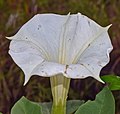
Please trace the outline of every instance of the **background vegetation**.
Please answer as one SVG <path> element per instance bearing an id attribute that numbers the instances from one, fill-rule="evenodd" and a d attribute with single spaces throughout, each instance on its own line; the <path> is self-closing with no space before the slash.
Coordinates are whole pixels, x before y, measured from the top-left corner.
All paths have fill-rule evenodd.
<path id="1" fill-rule="evenodd" d="M 0 0 L 0 111 L 4 114 L 10 114 L 10 110 L 16 101 L 20 99 L 23 95 L 27 97 L 29 99 L 33 101 L 41 102 L 46 101 L 51 101 L 52 98 L 51 95 L 49 79 L 47 78 L 43 78 L 36 76 L 31 77 L 29 81 L 26 86 L 23 86 L 24 80 L 24 76 L 22 71 L 16 66 L 11 58 L 8 54 L 9 44 L 10 40 L 9 42 L 5 37 L 6 36 L 10 36 L 15 34 L 24 23 L 28 21 L 31 17 L 38 13 L 51 13 L 68 14 L 69 12 L 74 13 L 81 12 L 81 13 L 86 15 L 97 22 L 102 26 L 106 26 L 112 23 L 112 26 L 109 31 L 113 45 L 114 45 L 114 49 L 111 54 L 111 60 L 109 64 L 101 71 L 101 75 L 110 74 L 115 74 L 120 76 L 120 0 Z M 88 79 L 80 80 L 72 80 L 69 94 L 68 99 L 83 99 L 87 100 L 90 99 L 94 99 L 95 95 L 101 90 L 104 85 L 103 85 L 95 80 L 90 78 L 86 78 Z M 114 97 L 115 95 L 116 105 L 116 114 L 120 114 L 120 91 L 113 91 Z"/>

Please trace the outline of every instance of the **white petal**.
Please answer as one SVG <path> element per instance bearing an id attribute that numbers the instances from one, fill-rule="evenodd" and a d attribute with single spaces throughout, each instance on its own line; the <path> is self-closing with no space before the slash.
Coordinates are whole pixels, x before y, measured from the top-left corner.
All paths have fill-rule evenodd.
<path id="1" fill-rule="evenodd" d="M 43 76 L 50 76 L 62 73 L 64 76 L 74 78 L 84 78 L 90 76 L 91 76 L 100 81 L 99 74 L 102 67 L 106 65 L 109 61 L 109 53 L 112 49 L 111 41 L 110 40 L 107 31 L 108 27 L 104 28 L 100 26 L 96 23 L 87 17 L 79 13 L 77 14 L 64 16 L 53 14 L 42 14 L 34 16 L 31 20 L 26 23 L 18 32 L 17 34 L 12 37 L 8 38 L 13 40 L 12 41 L 10 45 L 10 50 L 9 52 L 12 57 L 17 64 L 22 68 L 27 78 L 25 79 L 27 80 L 29 79 L 31 75 L 35 75 L 35 74 Z M 67 69 L 66 66 L 69 65 Z"/>
<path id="2" fill-rule="evenodd" d="M 92 72 L 88 69 L 82 64 L 71 64 L 73 65 L 69 65 L 66 71 L 63 75 L 69 78 L 71 78 L 76 79 L 74 78 L 78 79 L 82 79 L 90 76 L 94 78 L 103 83 L 105 83 L 100 79 L 99 75 L 95 75 L 94 72 Z"/>
<path id="3" fill-rule="evenodd" d="M 101 69 L 109 62 L 109 54 L 113 48 L 108 34 L 107 31 L 111 25 L 107 27 L 102 27 L 87 17 L 78 13 L 77 15 L 73 15 L 69 18 L 69 22 L 67 22 L 66 26 L 66 30 L 64 34 L 65 38 L 64 39 L 65 46 L 64 50 L 66 50 L 62 53 L 67 52 L 65 53 L 66 61 L 64 61 L 68 64 L 72 63 L 73 65 L 69 65 L 68 69 L 67 70 L 67 74 L 63 74 L 67 77 L 72 78 L 84 78 L 90 76 L 102 82 L 102 81 L 99 76 L 100 74 Z M 75 63 L 77 65 L 74 65 Z"/>
<path id="4" fill-rule="evenodd" d="M 74 23 L 73 25 L 77 28 L 74 28 L 71 32 L 67 33 L 69 34 L 69 37 L 71 37 L 71 40 L 65 44 L 70 44 L 70 46 L 65 46 L 68 47 L 67 53 L 68 51 L 69 53 L 70 58 L 71 56 L 70 60 L 73 60 L 70 62 L 75 63 L 77 63 L 79 59 L 79 58 L 84 51 L 85 50 L 86 50 L 88 46 L 102 34 L 105 30 L 105 29 L 96 23 L 92 20 L 85 16 L 78 13 L 75 18 L 71 19 L 71 20 L 70 24 L 71 23 L 75 22 Z M 73 31 L 75 32 L 72 32 Z"/>
<path id="5" fill-rule="evenodd" d="M 46 59 L 51 61 L 58 62 L 59 47 L 60 43 L 60 38 L 61 30 L 63 26 L 66 21 L 67 16 L 63 16 L 54 14 L 39 14 L 35 16 L 25 24 L 24 24 L 18 32 L 17 34 L 12 37 L 6 37 L 9 39 L 16 40 L 29 41 L 38 47 L 41 51 L 45 58 Z"/>
<path id="6" fill-rule="evenodd" d="M 101 82 L 102 82 L 102 81 L 99 76 L 100 74 L 101 69 L 109 62 L 110 58 L 109 59 L 109 54 L 113 48 L 109 37 L 107 31 L 108 27 L 104 28 L 100 31 L 98 32 L 100 32 L 98 36 L 92 40 L 90 39 L 92 41 L 83 45 L 83 49 L 82 47 L 81 50 L 78 54 L 79 55 L 77 59 L 75 58 L 77 62 L 77 64 L 75 65 L 70 65 L 68 68 L 68 72 L 67 70 L 68 77 L 73 78 L 85 78 L 90 76 L 96 79 Z M 92 25 L 91 28 L 92 30 Z"/>
<path id="7" fill-rule="evenodd" d="M 84 51 L 80 56 L 79 59 L 78 64 L 81 64 L 86 67 L 86 70 L 88 70 L 94 75 L 89 75 L 87 76 L 91 76 L 100 81 L 98 78 L 98 77 L 100 74 L 101 69 L 109 62 L 110 58 L 109 59 L 109 54 L 111 51 L 113 47 L 112 47 L 110 39 L 108 35 L 107 30 L 105 30 L 97 39 L 90 43 L 90 44 Z"/>
<path id="8" fill-rule="evenodd" d="M 48 77 L 53 76 L 59 74 L 64 74 L 65 67 L 66 66 L 58 63 L 49 62 L 45 61 L 46 62 L 43 62 L 35 67 L 31 74 L 32 75 L 39 75 L 44 77 Z"/>
<path id="9" fill-rule="evenodd" d="M 48 62 L 41 57 L 39 49 L 34 45 L 30 42 L 26 41 L 18 41 L 12 40 L 14 41 L 11 41 L 9 53 L 12 57 L 17 65 L 20 67 L 21 67 L 25 74 L 25 83 L 27 82 L 32 75 L 38 75 L 46 77 L 48 77 L 58 74 L 63 73 L 64 69 L 65 69 L 65 65 L 60 64 L 56 63 Z"/>

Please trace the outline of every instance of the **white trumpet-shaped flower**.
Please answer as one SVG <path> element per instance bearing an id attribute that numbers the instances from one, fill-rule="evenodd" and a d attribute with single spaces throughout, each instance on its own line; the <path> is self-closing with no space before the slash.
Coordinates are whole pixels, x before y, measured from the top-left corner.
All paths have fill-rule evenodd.
<path id="1" fill-rule="evenodd" d="M 90 76 L 96 79 L 101 82 L 102 81 L 99 76 L 100 71 L 109 61 L 109 54 L 112 49 L 112 45 L 107 31 L 108 31 L 109 26 L 105 27 L 102 27 L 87 17 L 79 13 L 78 14 L 68 15 L 45 14 L 39 14 L 33 17 L 30 21 L 23 25 L 16 35 L 7 38 L 12 40 L 10 44 L 10 48 L 9 53 L 12 57 L 16 64 L 24 71 L 25 75 L 25 82 L 27 82 L 32 75 L 37 75 L 45 77 L 50 77 L 52 93 L 53 97 L 53 103 L 52 114 L 65 114 L 65 108 L 67 96 L 68 91 L 70 82 L 70 78 L 85 78 Z"/>
<path id="2" fill-rule="evenodd" d="M 70 78 L 85 78 L 89 76 L 93 77 L 99 81 L 101 81 L 99 77 L 100 70 L 109 62 L 109 54 L 112 49 L 112 47 L 110 39 L 107 31 L 108 31 L 109 26 L 107 27 L 102 27 L 100 26 L 92 20 L 85 16 L 79 13 L 78 14 L 68 15 L 46 14 L 39 14 L 35 16 L 29 21 L 21 27 L 17 34 L 11 37 L 6 37 L 12 40 L 10 44 L 10 48 L 9 53 L 12 57 L 16 64 L 24 71 L 25 75 L 25 81 L 27 82 L 31 75 L 37 75 L 45 77 L 50 77 L 59 74 L 63 74 L 63 76 Z"/>

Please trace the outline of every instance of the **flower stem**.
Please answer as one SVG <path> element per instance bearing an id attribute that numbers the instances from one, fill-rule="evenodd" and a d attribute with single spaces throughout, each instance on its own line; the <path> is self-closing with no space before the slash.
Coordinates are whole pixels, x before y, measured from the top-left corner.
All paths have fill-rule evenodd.
<path id="1" fill-rule="evenodd" d="M 66 103 L 69 87 L 70 83 L 70 79 L 65 77 L 62 75 L 57 75 L 55 76 L 54 76 L 50 78 L 51 86 L 52 93 L 53 97 L 53 104 L 51 114 L 66 114 Z"/>
<path id="2" fill-rule="evenodd" d="M 60 106 L 56 105 L 58 106 L 53 105 L 55 104 L 53 103 L 51 114 L 66 114 L 66 106 L 58 105 Z"/>

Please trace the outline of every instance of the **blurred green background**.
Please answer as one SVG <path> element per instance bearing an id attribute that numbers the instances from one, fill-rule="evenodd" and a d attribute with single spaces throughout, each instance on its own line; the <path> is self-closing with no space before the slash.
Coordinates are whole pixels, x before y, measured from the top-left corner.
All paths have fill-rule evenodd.
<path id="1" fill-rule="evenodd" d="M 21 26 L 36 14 L 39 13 L 49 13 L 68 14 L 69 12 L 74 13 L 80 12 L 85 15 L 86 15 L 97 22 L 98 23 L 103 26 L 106 26 L 112 23 L 112 26 L 109 31 L 113 45 L 114 45 L 114 49 L 111 54 L 111 60 L 109 64 L 101 70 L 101 75 L 110 74 L 115 74 L 120 76 L 120 0 L 0 0 L 0 111 L 4 114 L 10 114 L 10 110 L 16 101 L 20 99 L 23 95 L 27 97 L 29 99 L 33 101 L 41 102 L 46 101 L 51 101 L 52 99 L 50 87 L 49 78 L 44 78 L 37 76 L 32 76 L 26 86 L 23 86 L 24 80 L 24 75 L 22 71 L 15 64 L 11 58 L 8 54 L 9 45 L 9 41 L 4 37 L 13 35 L 19 30 Z M 87 100 L 90 99 L 94 99 L 96 94 L 102 89 L 104 85 L 93 79 L 89 78 L 82 80 L 72 80 L 71 83 L 69 95 L 68 94 L 68 99 L 83 99 Z M 120 91 L 113 91 L 114 97 L 115 95 L 116 105 L 116 114 L 120 114 Z"/>

